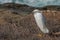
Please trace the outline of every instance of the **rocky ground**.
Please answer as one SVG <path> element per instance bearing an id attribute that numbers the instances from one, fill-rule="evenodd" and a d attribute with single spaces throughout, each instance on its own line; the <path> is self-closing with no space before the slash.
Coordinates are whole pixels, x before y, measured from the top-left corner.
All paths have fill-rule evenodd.
<path id="1" fill-rule="evenodd" d="M 48 7 L 41 8 L 37 8 L 37 9 L 41 9 L 40 10 L 46 18 L 46 24 L 47 28 L 51 31 L 49 32 L 51 33 L 47 34 L 42 33 L 36 24 L 33 16 L 32 10 L 36 9 L 36 8 L 31 7 L 24 5 L 14 5 L 14 8 L 13 5 L 7 4 L 9 5 L 5 4 L 1 7 L 0 5 L 1 9 L 0 7 L 0 40 L 60 40 L 60 11 L 59 7 L 54 8 L 54 6 L 52 9 L 52 6 L 50 10 L 50 7 L 46 8 Z M 27 9 L 26 10 L 26 8 L 27 8 Z"/>

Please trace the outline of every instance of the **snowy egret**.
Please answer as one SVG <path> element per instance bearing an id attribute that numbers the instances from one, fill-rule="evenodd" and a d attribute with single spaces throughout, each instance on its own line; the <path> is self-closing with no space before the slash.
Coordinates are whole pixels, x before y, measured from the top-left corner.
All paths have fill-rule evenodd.
<path id="1" fill-rule="evenodd" d="M 35 14 L 33 14 L 37 25 L 43 33 L 49 33 L 49 31 L 44 22 L 45 22 L 45 18 L 43 14 L 37 9 L 33 10 L 33 12 Z"/>

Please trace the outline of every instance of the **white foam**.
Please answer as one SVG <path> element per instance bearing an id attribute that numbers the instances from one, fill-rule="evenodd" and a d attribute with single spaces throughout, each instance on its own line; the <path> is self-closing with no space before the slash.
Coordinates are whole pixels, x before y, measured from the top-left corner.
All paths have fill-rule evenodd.
<path id="1" fill-rule="evenodd" d="M 15 4 L 16 3 L 20 4 L 24 4 L 34 7 L 41 7 L 49 5 L 60 5 L 60 0 L 14 0 Z M 0 4 L 5 3 L 12 3 L 13 1 L 13 0 L 0 0 Z"/>

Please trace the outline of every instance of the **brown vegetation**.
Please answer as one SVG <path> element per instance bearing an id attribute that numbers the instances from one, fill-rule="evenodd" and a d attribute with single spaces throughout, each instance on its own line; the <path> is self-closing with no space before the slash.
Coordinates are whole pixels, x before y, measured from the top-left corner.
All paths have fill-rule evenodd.
<path id="1" fill-rule="evenodd" d="M 6 8 L 4 9 L 2 8 L 2 9 L 0 9 L 0 40 L 60 40 L 60 35 L 59 32 L 60 32 L 60 11 L 57 11 L 57 10 L 41 10 L 44 16 L 46 17 L 46 25 L 50 31 L 50 33 L 49 34 L 45 34 L 41 32 L 37 25 L 36 26 L 35 19 L 34 19 L 31 9 L 28 10 L 29 11 L 29 14 L 25 15 L 26 14 L 26 12 L 24 14 L 22 9 L 22 12 L 21 11 L 19 11 L 19 14 L 17 12 L 14 12 L 9 9 L 7 9 Z M 21 10 L 21 9 L 20 9 Z M 25 9 L 24 9 L 25 10 Z M 26 10 L 27 10 L 27 9 Z M 30 10 L 30 11 L 29 10 Z"/>

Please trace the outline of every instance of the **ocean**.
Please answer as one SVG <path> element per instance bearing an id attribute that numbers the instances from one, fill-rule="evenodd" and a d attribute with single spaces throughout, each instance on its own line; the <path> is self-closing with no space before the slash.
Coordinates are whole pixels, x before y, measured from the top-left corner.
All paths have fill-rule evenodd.
<path id="1" fill-rule="evenodd" d="M 12 3 L 23 4 L 34 7 L 43 7 L 49 5 L 59 5 L 60 7 L 60 0 L 0 0 L 0 4 L 7 3 Z"/>

